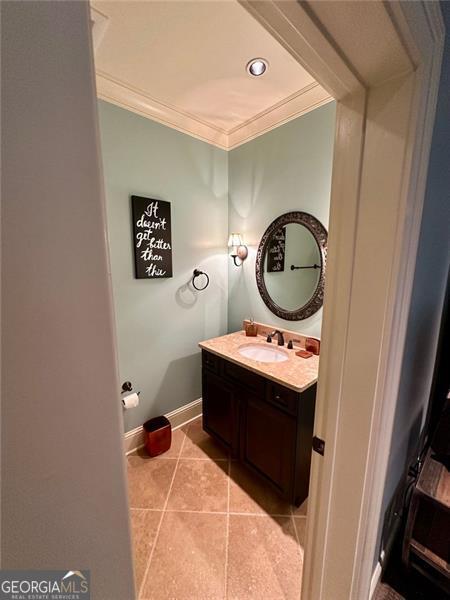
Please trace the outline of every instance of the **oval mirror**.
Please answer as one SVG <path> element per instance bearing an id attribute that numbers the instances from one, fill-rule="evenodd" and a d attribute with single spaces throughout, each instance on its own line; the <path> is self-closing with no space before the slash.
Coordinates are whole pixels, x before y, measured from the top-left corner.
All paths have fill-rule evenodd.
<path id="1" fill-rule="evenodd" d="M 258 288 L 262 298 L 270 310 L 279 317 L 289 320 L 303 320 L 314 314 L 323 305 L 323 298 L 327 245 L 327 231 L 315 217 L 307 213 L 296 211 L 282 215 L 270 224 L 263 236 L 259 245 L 256 260 L 256 276 Z"/>

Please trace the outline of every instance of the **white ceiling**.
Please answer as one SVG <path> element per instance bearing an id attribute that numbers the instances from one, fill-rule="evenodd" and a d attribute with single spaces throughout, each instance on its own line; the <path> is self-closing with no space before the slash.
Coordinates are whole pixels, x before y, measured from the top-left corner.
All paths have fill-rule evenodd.
<path id="1" fill-rule="evenodd" d="M 182 1 L 96 1 L 92 3 L 93 32 L 98 95 L 102 98 L 224 148 L 230 149 L 330 100 L 329 95 L 277 41 L 235 0 L 210 1 L 206 0 Z M 263 57 L 269 61 L 269 70 L 259 78 L 248 76 L 245 66 L 253 57 Z"/>

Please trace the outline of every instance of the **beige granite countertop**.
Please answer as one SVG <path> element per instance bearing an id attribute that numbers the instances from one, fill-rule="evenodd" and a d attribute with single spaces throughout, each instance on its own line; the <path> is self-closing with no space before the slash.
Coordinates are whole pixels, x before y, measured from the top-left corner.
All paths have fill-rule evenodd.
<path id="1" fill-rule="evenodd" d="M 268 345 L 264 337 L 260 336 L 254 337 L 246 336 L 244 330 L 234 333 L 210 339 L 199 343 L 201 348 L 228 360 L 245 368 L 296 391 L 301 392 L 316 383 L 318 375 L 319 356 L 314 355 L 305 359 L 294 354 L 301 348 L 295 347 L 291 350 L 283 347 L 284 352 L 288 354 L 288 360 L 277 363 L 266 363 L 244 357 L 238 351 L 239 347 L 250 344 L 257 344 Z M 276 342 L 272 342 L 276 347 Z"/>

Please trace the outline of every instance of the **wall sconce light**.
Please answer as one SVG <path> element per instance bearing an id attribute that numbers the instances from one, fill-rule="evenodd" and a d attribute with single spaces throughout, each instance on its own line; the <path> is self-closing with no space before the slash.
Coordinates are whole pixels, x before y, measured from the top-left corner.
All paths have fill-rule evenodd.
<path id="1" fill-rule="evenodd" d="M 230 256 L 233 258 L 234 263 L 236 267 L 242 266 L 243 262 L 248 256 L 248 248 L 243 243 L 242 237 L 240 233 L 231 233 L 229 237 L 228 243 L 228 247 L 231 248 Z M 239 257 L 240 262 L 236 262 Z"/>

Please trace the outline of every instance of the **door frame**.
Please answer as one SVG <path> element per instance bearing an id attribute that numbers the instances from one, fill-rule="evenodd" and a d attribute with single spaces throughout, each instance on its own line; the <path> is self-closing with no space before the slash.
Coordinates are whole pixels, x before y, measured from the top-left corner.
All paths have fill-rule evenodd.
<path id="1" fill-rule="evenodd" d="M 240 0 L 243 5 L 337 101 L 337 112 L 331 198 L 329 248 L 322 331 L 322 344 L 314 434 L 326 440 L 325 457 L 313 453 L 302 596 L 308 600 L 361 600 L 372 595 L 377 574 L 377 537 L 399 384 L 413 282 L 445 32 L 438 2 L 300 2 Z"/>

